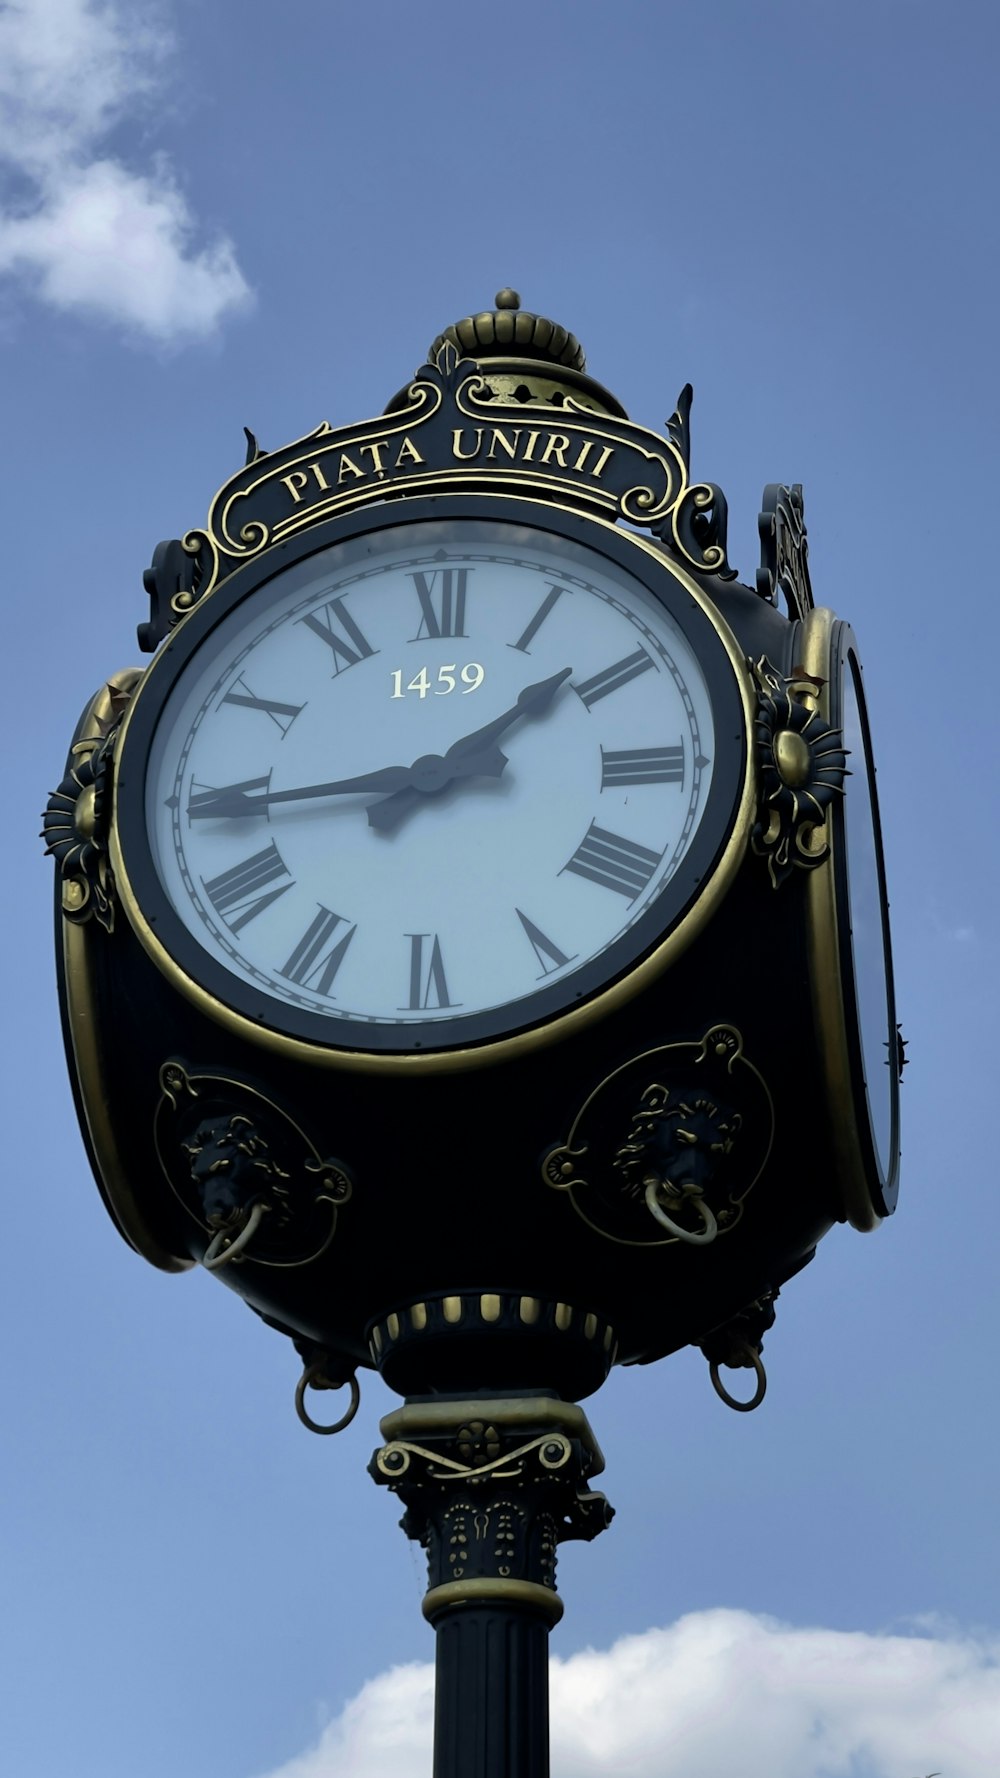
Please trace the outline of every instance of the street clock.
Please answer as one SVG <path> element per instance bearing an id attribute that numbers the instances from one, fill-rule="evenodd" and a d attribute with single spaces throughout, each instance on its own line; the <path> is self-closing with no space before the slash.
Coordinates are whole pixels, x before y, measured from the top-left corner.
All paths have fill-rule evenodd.
<path id="1" fill-rule="evenodd" d="M 577 340 L 501 291 L 495 308 L 444 330 L 423 366 L 376 420 L 317 429 L 273 452 L 256 443 L 211 503 L 206 524 L 155 551 L 140 639 L 152 663 L 113 678 L 87 709 L 44 824 L 59 865 L 60 973 L 70 1067 L 92 1163 L 112 1215 L 132 1245 L 167 1270 L 202 1262 L 299 1347 L 311 1380 L 341 1385 L 372 1367 L 405 1394 L 515 1380 L 574 1399 L 599 1386 L 614 1362 L 646 1362 L 693 1341 L 718 1366 L 755 1369 L 777 1294 L 838 1219 L 869 1229 L 895 1206 L 901 1047 L 894 1008 L 885 880 L 867 708 L 854 633 L 811 597 L 800 488 L 766 488 L 756 584 L 743 584 L 729 563 L 722 491 L 690 476 L 689 388 L 661 433 L 640 427 L 586 370 Z"/>

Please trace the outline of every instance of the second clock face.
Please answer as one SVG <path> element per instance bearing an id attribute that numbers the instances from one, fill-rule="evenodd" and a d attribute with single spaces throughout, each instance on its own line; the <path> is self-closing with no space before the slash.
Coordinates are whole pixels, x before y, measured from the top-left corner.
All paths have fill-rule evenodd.
<path id="1" fill-rule="evenodd" d="M 427 1047 L 516 1028 L 608 980 L 656 937 L 655 906 L 669 929 L 727 836 L 743 757 L 742 713 L 733 669 L 720 636 L 683 583 L 625 539 L 607 554 L 554 530 L 477 517 L 372 526 L 281 571 L 226 612 L 184 662 L 156 722 L 146 775 L 145 826 L 155 874 L 171 908 L 216 981 L 230 979 L 239 1008 L 292 1031 L 320 1032 L 324 1019 L 355 1027 L 357 1045 L 406 1047 L 419 1029 Z M 619 558 L 645 563 L 635 574 Z"/>

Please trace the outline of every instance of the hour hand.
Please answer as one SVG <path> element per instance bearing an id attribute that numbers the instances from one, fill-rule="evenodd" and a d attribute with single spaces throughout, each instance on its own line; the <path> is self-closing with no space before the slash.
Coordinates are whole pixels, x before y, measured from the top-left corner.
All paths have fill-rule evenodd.
<path id="1" fill-rule="evenodd" d="M 444 756 L 416 762 L 411 787 L 401 789 L 368 807 L 368 819 L 371 826 L 382 831 L 391 831 L 417 804 L 422 796 L 441 788 L 455 778 L 482 775 L 499 776 L 508 760 L 495 746 L 496 739 L 522 717 L 542 715 L 549 707 L 559 689 L 572 675 L 572 668 L 567 667 L 546 679 L 524 688 L 513 705 L 500 716 L 451 745 Z M 435 782 L 420 782 L 417 769 L 430 762 L 439 769 Z M 488 763 L 495 759 L 502 761 L 499 770 Z"/>
<path id="2" fill-rule="evenodd" d="M 425 797 L 445 788 L 456 779 L 470 777 L 500 777 L 508 764 L 507 756 L 495 746 L 488 746 L 475 753 L 463 753 L 461 758 L 453 757 L 450 749 L 446 756 L 426 756 L 414 763 L 409 784 L 369 806 L 367 812 L 369 824 L 378 830 L 389 831 L 399 824 L 400 820 Z"/>

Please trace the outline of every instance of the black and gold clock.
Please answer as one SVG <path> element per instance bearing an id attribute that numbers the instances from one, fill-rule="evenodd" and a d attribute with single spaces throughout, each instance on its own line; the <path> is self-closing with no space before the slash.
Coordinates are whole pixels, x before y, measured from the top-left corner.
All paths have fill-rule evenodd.
<path id="1" fill-rule="evenodd" d="M 545 1036 L 597 996 L 631 991 L 685 943 L 729 884 L 744 850 L 752 810 L 751 689 L 746 663 L 729 629 L 691 577 L 644 541 L 597 519 L 533 502 L 457 496 L 379 506 L 276 549 L 232 577 L 187 619 L 154 664 L 133 703 L 118 748 L 113 868 L 125 911 L 154 960 L 181 988 L 220 1017 L 310 1045 L 327 1057 L 449 1054 L 530 1031 Z"/>
<path id="2" fill-rule="evenodd" d="M 649 1361 L 692 1341 L 715 1363 L 758 1363 L 775 1296 L 838 1219 L 870 1228 L 894 1207 L 898 1175 L 898 1040 L 875 775 L 858 652 L 851 630 L 812 602 L 800 488 L 769 484 L 759 522 L 763 552 L 754 587 L 728 566 L 723 493 L 690 477 L 689 388 L 661 433 L 639 426 L 585 371 L 578 341 L 504 292 L 495 309 L 447 328 L 414 378 L 378 417 L 313 431 L 269 453 L 256 444 L 211 502 L 204 526 L 158 547 L 149 572 L 148 669 L 113 679 L 89 707 L 44 821 L 60 870 L 59 973 L 71 1075 L 94 1171 L 121 1230 L 157 1266 L 204 1262 L 335 1381 L 368 1364 L 416 1394 L 510 1383 L 575 1397 L 597 1387 L 614 1362 Z"/>

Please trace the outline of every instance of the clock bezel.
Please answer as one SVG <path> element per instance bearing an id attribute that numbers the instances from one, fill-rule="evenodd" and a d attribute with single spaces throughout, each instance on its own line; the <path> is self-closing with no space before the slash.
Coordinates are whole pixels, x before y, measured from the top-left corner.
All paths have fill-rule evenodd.
<path id="1" fill-rule="evenodd" d="M 276 1045 L 301 1059 L 356 1067 L 397 1066 L 445 1069 L 482 1065 L 515 1048 L 553 1041 L 622 1003 L 690 943 L 728 888 L 744 855 L 755 809 L 754 754 L 748 743 L 755 705 L 744 656 L 727 625 L 689 574 L 648 540 L 598 517 L 556 504 L 500 495 L 448 494 L 393 501 L 323 523 L 272 547 L 226 579 L 184 618 L 153 660 L 129 707 L 117 745 L 110 852 L 118 893 L 128 922 L 161 972 L 204 1012 L 247 1039 Z M 694 842 L 667 886 L 631 927 L 571 975 L 530 996 L 481 1012 L 402 1025 L 376 1024 L 298 1008 L 242 981 L 202 948 L 172 906 L 155 868 L 146 822 L 145 791 L 150 749 L 170 691 L 216 626 L 285 570 L 346 539 L 424 521 L 494 520 L 530 527 L 577 542 L 629 572 L 669 611 L 689 641 L 708 683 L 718 738 L 732 733 L 732 748 L 717 747 L 712 786 Z M 667 933 L 663 932 L 663 905 L 673 909 Z"/>
<path id="2" fill-rule="evenodd" d="M 858 644 L 850 625 L 821 606 L 811 611 L 803 627 L 802 662 L 807 673 L 825 682 L 816 702 L 822 716 L 838 730 L 843 729 L 847 674 L 853 674 L 865 751 L 863 758 L 849 757 L 844 796 L 835 799 L 827 817 L 831 857 L 810 875 L 808 886 L 808 938 L 816 1022 L 823 1058 L 828 1104 L 828 1122 L 844 1214 L 855 1229 L 870 1230 L 895 1210 L 899 1186 L 900 1129 L 898 1065 L 893 1049 L 897 1030 L 893 965 L 882 831 L 867 704 Z M 882 1166 L 874 1133 L 862 1039 L 850 909 L 849 849 L 846 800 L 851 794 L 851 775 L 866 774 L 873 824 L 873 837 L 878 880 L 887 1006 L 887 1061 L 890 1083 L 890 1128 L 888 1165 Z"/>

